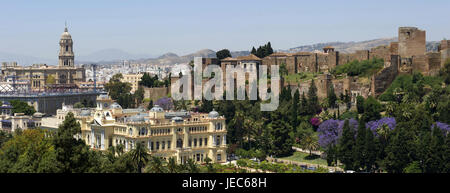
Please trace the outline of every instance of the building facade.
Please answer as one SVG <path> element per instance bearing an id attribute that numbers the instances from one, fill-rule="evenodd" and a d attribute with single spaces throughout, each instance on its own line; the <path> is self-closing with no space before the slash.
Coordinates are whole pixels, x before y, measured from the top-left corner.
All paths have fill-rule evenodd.
<path id="1" fill-rule="evenodd" d="M 25 82 L 29 85 L 29 89 L 33 91 L 43 91 L 49 87 L 76 87 L 76 82 L 85 82 L 86 77 L 85 74 L 85 69 L 81 67 L 75 67 L 74 61 L 73 42 L 72 38 L 68 31 L 67 26 L 62 35 L 59 43 L 60 47 L 57 66 L 49 66 L 45 64 L 34 64 L 31 66 L 21 66 L 14 62 L 9 63 L 3 62 L 1 68 L 1 81 L 11 80 L 12 84 L 12 87 L 16 87 L 15 82 Z"/>
<path id="2" fill-rule="evenodd" d="M 12 108 L 13 108 L 8 102 L 4 102 L 0 107 L 1 114 L 0 115 L 0 130 L 2 130 L 10 133 L 16 131 L 18 129 L 24 130 L 29 129 L 33 129 L 41 126 L 42 114 L 42 113 L 37 112 L 32 115 L 26 115 L 23 113 L 12 113 Z"/>
<path id="3" fill-rule="evenodd" d="M 126 82 L 131 84 L 131 88 L 132 88 L 130 92 L 133 93 L 138 89 L 139 85 L 139 80 L 140 82 L 143 75 L 144 74 L 138 73 L 136 74 L 122 74 L 123 78 L 122 77 L 121 82 Z"/>
<path id="4" fill-rule="evenodd" d="M 82 132 L 80 136 L 91 148 L 99 150 L 106 150 L 112 146 L 123 145 L 125 151 L 129 151 L 135 147 L 137 143 L 143 143 L 149 150 L 151 155 L 161 157 L 165 159 L 172 157 L 176 158 L 177 162 L 181 163 L 185 162 L 189 159 L 193 159 L 196 163 L 203 163 L 206 157 L 217 163 L 226 162 L 226 131 L 225 118 L 221 116 L 215 111 L 209 113 L 199 113 L 183 111 L 175 112 L 167 112 L 158 106 L 153 107 L 149 112 L 142 109 L 123 109 L 116 103 L 108 97 L 100 96 L 97 100 L 97 108 L 90 110 L 82 110 L 76 118 L 80 123 Z"/>

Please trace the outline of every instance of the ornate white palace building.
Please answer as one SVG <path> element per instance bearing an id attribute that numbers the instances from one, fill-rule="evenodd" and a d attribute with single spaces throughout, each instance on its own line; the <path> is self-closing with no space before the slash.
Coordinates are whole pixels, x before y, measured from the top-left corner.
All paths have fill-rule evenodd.
<path id="1" fill-rule="evenodd" d="M 123 109 L 113 100 L 106 95 L 102 95 L 97 98 L 97 107 L 93 109 L 84 109 L 75 116 L 81 125 L 81 138 L 94 149 L 99 150 L 106 150 L 111 146 L 123 145 L 125 151 L 129 151 L 135 147 L 137 143 L 143 143 L 148 147 L 150 155 L 164 158 L 175 157 L 178 163 L 182 163 L 192 158 L 196 163 L 203 163 L 206 157 L 217 163 L 226 162 L 226 135 L 225 118 L 221 116 L 215 110 L 209 113 L 200 113 L 184 111 L 173 112 L 165 111 L 160 107 L 156 105 L 149 111 L 142 109 Z"/>

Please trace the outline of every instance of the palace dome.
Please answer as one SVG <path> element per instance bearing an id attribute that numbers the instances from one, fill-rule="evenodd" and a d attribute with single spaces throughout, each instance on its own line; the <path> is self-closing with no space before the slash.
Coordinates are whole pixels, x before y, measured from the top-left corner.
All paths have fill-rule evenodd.
<path id="1" fill-rule="evenodd" d="M 91 115 L 91 111 L 88 109 L 83 109 L 82 111 L 81 109 L 80 116 L 90 116 Z"/>
<path id="2" fill-rule="evenodd" d="M 115 102 L 116 103 L 113 103 L 110 107 L 110 108 L 115 109 L 122 109 L 122 108 L 119 104 Z"/>
<path id="3" fill-rule="evenodd" d="M 163 112 L 164 111 L 163 108 L 162 108 L 158 105 L 156 105 L 149 111 L 154 112 Z"/>
<path id="4" fill-rule="evenodd" d="M 219 117 L 219 113 L 213 109 L 213 111 L 211 111 L 208 115 L 209 118 L 215 118 Z"/>
<path id="5" fill-rule="evenodd" d="M 181 117 L 174 117 L 173 116 L 172 121 L 179 123 L 179 122 L 183 122 L 183 118 Z"/>
<path id="6" fill-rule="evenodd" d="M 128 118 L 129 121 L 134 122 L 144 122 L 145 120 L 145 116 L 147 115 L 143 114 L 139 114 L 132 116 Z"/>

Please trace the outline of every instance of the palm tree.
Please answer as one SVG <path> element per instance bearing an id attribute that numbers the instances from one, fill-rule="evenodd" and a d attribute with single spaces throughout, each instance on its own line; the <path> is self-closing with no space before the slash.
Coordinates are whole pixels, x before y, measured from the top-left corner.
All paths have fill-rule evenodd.
<path id="1" fill-rule="evenodd" d="M 112 163 L 114 163 L 114 162 L 116 159 L 116 150 L 115 146 L 110 146 L 108 149 L 108 150 L 106 154 L 107 159 Z"/>
<path id="2" fill-rule="evenodd" d="M 309 150 L 310 154 L 309 156 L 312 156 L 312 152 L 313 150 L 317 150 L 319 148 L 319 144 L 317 138 L 317 136 L 312 132 L 307 132 L 301 139 L 300 144 L 303 149 Z"/>
<path id="3" fill-rule="evenodd" d="M 165 171 L 165 164 L 163 159 L 159 157 L 152 157 L 150 163 L 150 167 L 148 168 L 148 172 L 155 173 L 164 173 Z"/>
<path id="4" fill-rule="evenodd" d="M 122 144 L 120 144 L 116 146 L 115 149 L 115 153 L 119 156 L 123 155 L 124 151 L 124 145 Z"/>
<path id="5" fill-rule="evenodd" d="M 148 149 L 146 147 L 142 142 L 137 142 L 136 145 L 136 147 L 130 151 L 131 155 L 132 155 L 132 159 L 137 165 L 138 173 L 141 173 L 144 164 L 147 163 L 149 155 L 148 153 Z"/>
<path id="6" fill-rule="evenodd" d="M 216 171 L 212 163 L 211 164 L 212 160 L 208 157 L 207 157 L 203 160 L 206 162 L 207 170 L 208 173 L 215 173 Z"/>
<path id="7" fill-rule="evenodd" d="M 194 160 L 190 159 L 188 159 L 187 164 L 189 173 L 199 173 L 199 167 L 198 169 L 196 162 L 195 164 Z"/>
<path id="8" fill-rule="evenodd" d="M 178 166 L 176 162 L 175 157 L 170 157 L 167 164 L 167 168 L 169 173 L 177 173 L 178 171 Z"/>

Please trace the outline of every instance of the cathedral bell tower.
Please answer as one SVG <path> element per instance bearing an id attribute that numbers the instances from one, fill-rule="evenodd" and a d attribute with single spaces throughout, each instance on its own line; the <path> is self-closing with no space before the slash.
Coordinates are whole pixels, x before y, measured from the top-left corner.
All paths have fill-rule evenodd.
<path id="1" fill-rule="evenodd" d="M 68 31 L 67 26 L 66 26 L 64 31 L 61 37 L 60 42 L 60 48 L 58 66 L 61 67 L 74 67 L 74 59 L 73 46 L 73 42 L 71 36 Z"/>

